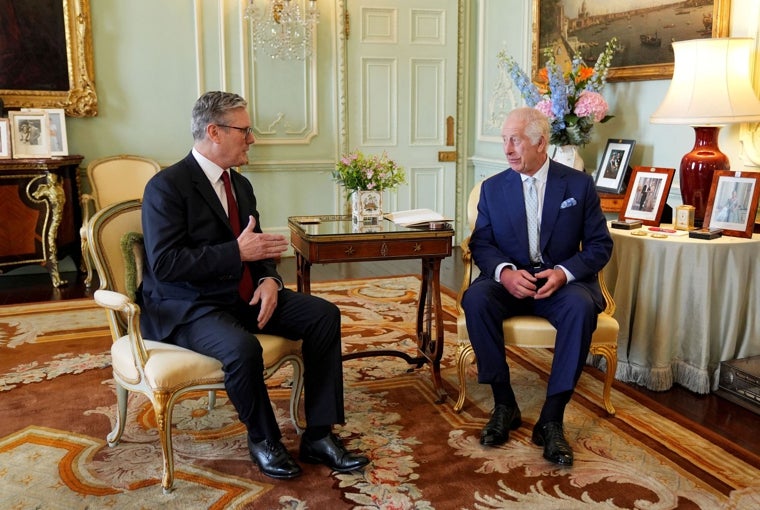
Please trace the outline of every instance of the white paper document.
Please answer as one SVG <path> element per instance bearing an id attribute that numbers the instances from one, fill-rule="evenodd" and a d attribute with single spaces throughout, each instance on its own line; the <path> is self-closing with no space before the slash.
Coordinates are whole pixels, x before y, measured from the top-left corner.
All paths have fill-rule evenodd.
<path id="1" fill-rule="evenodd" d="M 423 225 L 433 222 L 448 222 L 452 220 L 446 218 L 442 215 L 430 209 L 426 209 L 417 209 L 393 212 L 384 214 L 385 218 L 394 222 L 395 224 L 407 227 Z"/>

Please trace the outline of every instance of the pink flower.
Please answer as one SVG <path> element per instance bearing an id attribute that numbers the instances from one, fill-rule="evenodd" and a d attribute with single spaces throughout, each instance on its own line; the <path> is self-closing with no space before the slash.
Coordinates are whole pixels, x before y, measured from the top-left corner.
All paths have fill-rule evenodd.
<path id="1" fill-rule="evenodd" d="M 535 107 L 537 109 L 549 118 L 550 122 L 554 120 L 555 118 L 554 114 L 552 110 L 552 103 L 551 99 L 543 99 L 536 104 Z"/>
<path id="2" fill-rule="evenodd" d="M 574 109 L 574 113 L 579 117 L 593 116 L 595 122 L 600 122 L 606 116 L 608 109 L 608 105 L 601 93 L 584 90 L 580 95 Z"/>

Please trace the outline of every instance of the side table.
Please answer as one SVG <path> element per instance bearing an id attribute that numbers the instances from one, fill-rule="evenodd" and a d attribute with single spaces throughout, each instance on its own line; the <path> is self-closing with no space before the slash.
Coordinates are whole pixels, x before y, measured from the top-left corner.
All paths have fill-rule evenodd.
<path id="1" fill-rule="evenodd" d="M 404 352 L 392 350 L 370 350 L 346 354 L 343 359 L 351 359 L 368 356 L 398 356 L 419 368 L 425 363 L 431 363 L 433 384 L 439 398 L 438 403 L 444 402 L 446 396 L 440 374 L 440 362 L 443 353 L 444 337 L 440 288 L 440 261 L 452 254 L 452 239 L 455 232 L 451 229 L 407 228 L 399 226 L 387 220 L 380 220 L 379 225 L 355 226 L 349 216 L 327 216 L 291 216 L 288 221 L 291 235 L 291 242 L 296 255 L 298 291 L 310 293 L 310 274 L 312 264 L 371 261 L 402 259 L 420 259 L 422 264 L 421 273 L 422 281 L 418 298 L 417 315 L 417 345 L 420 356 L 413 357 Z"/>
<path id="2" fill-rule="evenodd" d="M 67 283 L 60 278 L 58 266 L 59 257 L 68 254 L 73 255 L 78 268 L 81 258 L 79 227 L 81 220 L 81 211 L 79 207 L 78 176 L 78 165 L 83 161 L 83 156 L 74 155 L 61 157 L 32 159 L 14 159 L 0 160 L 0 243 L 0 273 L 13 268 L 36 263 L 46 266 L 51 278 L 53 286 L 57 288 Z"/>

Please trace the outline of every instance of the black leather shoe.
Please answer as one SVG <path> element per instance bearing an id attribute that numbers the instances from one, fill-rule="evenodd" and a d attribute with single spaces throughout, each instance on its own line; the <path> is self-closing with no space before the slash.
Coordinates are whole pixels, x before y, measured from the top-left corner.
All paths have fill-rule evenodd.
<path id="1" fill-rule="evenodd" d="M 255 443 L 248 437 L 248 446 L 251 457 L 262 473 L 270 477 L 278 479 L 291 479 L 300 475 L 302 471 L 301 468 L 295 461 L 280 441 L 271 441 L 267 439 Z"/>
<path id="2" fill-rule="evenodd" d="M 571 466 L 573 463 L 573 452 L 564 435 L 562 422 L 549 422 L 544 424 L 536 424 L 533 430 L 532 437 L 533 444 L 544 447 L 543 456 L 546 459 L 554 463 L 565 466 Z"/>
<path id="3" fill-rule="evenodd" d="M 364 456 L 351 453 L 346 450 L 341 441 L 341 440 L 331 433 L 321 439 L 317 440 L 310 440 L 303 436 L 301 441 L 299 458 L 303 461 L 314 464 L 324 464 L 334 471 L 343 472 L 348 472 L 362 468 L 369 463 L 369 459 Z"/>
<path id="4" fill-rule="evenodd" d="M 487 446 L 497 446 L 506 442 L 509 437 L 509 430 L 517 430 L 522 424 L 520 411 L 518 407 L 510 407 L 500 404 L 495 406 L 489 421 L 481 432 L 480 440 L 480 444 Z"/>

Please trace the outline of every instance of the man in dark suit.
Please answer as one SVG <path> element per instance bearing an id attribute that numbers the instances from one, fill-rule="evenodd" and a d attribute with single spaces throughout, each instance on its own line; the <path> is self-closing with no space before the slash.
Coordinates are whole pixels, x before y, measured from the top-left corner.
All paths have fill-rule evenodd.
<path id="1" fill-rule="evenodd" d="M 548 119 L 535 108 L 519 108 L 508 114 L 502 129 L 504 149 L 510 168 L 483 182 L 478 207 L 478 215 L 469 245 L 475 262 L 481 273 L 462 297 L 469 336 L 477 358 L 479 383 L 491 384 L 495 406 L 490 420 L 482 431 L 480 441 L 482 445 L 495 446 L 507 442 L 509 433 L 521 425 L 521 414 L 511 385 L 502 330 L 502 320 L 516 315 L 534 315 L 546 318 L 557 328 L 556 346 L 544 404 L 532 434 L 533 443 L 544 447 L 543 456 L 554 463 L 571 466 L 574 456 L 563 431 L 564 410 L 571 397 L 586 360 L 598 313 L 606 306 L 596 277 L 611 257 L 612 242 L 592 178 L 588 175 L 550 160 L 547 155 L 550 133 Z M 532 255 L 529 212 L 531 177 L 535 178 L 535 237 Z"/>
<path id="2" fill-rule="evenodd" d="M 300 460 L 323 464 L 341 473 L 364 467 L 369 461 L 366 457 L 348 452 L 332 431 L 333 425 L 344 422 L 340 313 L 333 303 L 284 288 L 274 262 L 289 245 L 284 235 L 262 233 L 252 183 L 231 168 L 247 164 L 249 146 L 254 143 L 246 101 L 238 95 L 224 92 L 208 92 L 198 99 L 192 111 L 193 149 L 184 159 L 158 173 L 148 182 L 143 197 L 142 219 L 147 259 L 140 298 L 142 313 L 141 329 L 144 337 L 174 343 L 222 361 L 226 391 L 248 431 L 248 446 L 253 460 L 266 476 L 288 479 L 298 476 L 302 469 L 285 449 L 264 381 L 262 350 L 255 333 L 269 333 L 302 340 L 305 369 L 305 410 L 307 426 L 300 443 Z"/>

